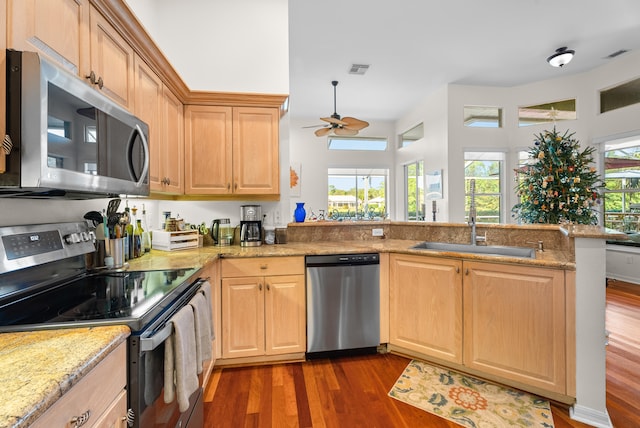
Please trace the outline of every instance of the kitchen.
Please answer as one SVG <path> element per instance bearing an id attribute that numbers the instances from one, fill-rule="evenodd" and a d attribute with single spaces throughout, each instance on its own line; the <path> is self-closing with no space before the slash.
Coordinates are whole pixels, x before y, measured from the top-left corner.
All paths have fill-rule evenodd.
<path id="1" fill-rule="evenodd" d="M 307 179 L 307 177 L 323 176 L 322 164 L 310 160 L 326 159 L 326 154 L 315 152 L 320 150 L 315 138 L 310 141 L 308 136 L 303 136 L 298 126 L 288 122 L 286 115 L 281 122 L 281 165 L 286 165 L 288 159 L 301 160 L 304 166 L 302 194 L 300 198 L 288 198 L 287 186 L 280 186 L 281 194 L 280 202 L 261 202 L 265 212 L 278 212 L 281 219 L 286 222 L 290 217 L 296 201 L 303 200 L 312 208 L 322 207 L 325 203 L 320 195 L 327 193 L 322 190 L 322 180 Z M 77 220 L 86 211 L 92 209 L 100 210 L 106 205 L 105 201 L 47 201 L 46 210 L 42 210 L 43 201 L 11 200 L 3 200 L 3 224 L 10 225 L 51 221 Z M 158 227 L 161 220 L 161 212 L 168 211 L 180 214 L 189 221 L 194 222 L 209 221 L 213 218 L 229 217 L 235 222 L 239 222 L 239 206 L 244 202 L 176 201 L 160 200 L 144 200 L 153 226 Z M 462 211 L 458 201 L 452 199 L 443 201 L 439 216 L 440 220 L 462 221 Z M 555 94 L 559 86 L 565 86 L 566 81 L 561 79 L 545 89 L 543 84 L 521 89 L 526 93 L 544 91 Z M 497 94 L 496 90 L 478 90 L 478 97 L 483 97 L 483 103 L 492 102 L 494 98 L 501 98 L 500 104 L 504 103 L 503 98 L 512 99 L 506 94 Z M 445 178 L 445 195 L 460 193 L 455 186 L 458 179 L 450 174 Z M 374 124 L 371 128 L 372 132 L 383 133 L 392 136 L 395 131 L 395 124 Z M 627 131 L 621 126 L 610 124 L 598 124 L 600 129 L 606 129 L 608 135 Z M 468 140 L 467 135 L 457 135 L 452 128 L 448 141 Z M 463 97 L 464 88 L 453 88 L 450 96 L 454 99 Z M 439 158 L 446 151 L 441 147 L 430 147 L 435 153 L 430 158 Z M 288 175 L 285 168 L 280 169 L 280 183 L 288 183 Z M 278 86 L 268 92 L 287 93 L 288 88 Z M 587 125 L 580 124 L 581 130 L 585 135 L 593 135 Z M 523 140 L 528 142 L 531 131 L 519 131 Z M 399 218 L 400 208 L 391 209 L 392 218 Z M 459 163 L 452 152 L 449 163 L 454 165 Z M 142 202 L 131 198 L 129 204 L 139 206 Z M 611 78 L 599 77 L 603 72 L 597 74 L 597 79 L 605 81 Z M 305 143 L 293 146 L 292 141 L 305 141 Z M 401 152 L 393 162 L 400 164 Z M 441 93 L 436 101 L 445 99 Z M 597 81 L 596 86 L 607 86 Z M 405 123 L 401 123 L 397 128 L 404 128 Z M 412 118 L 405 118 L 406 123 L 411 122 Z M 519 102 L 514 97 L 513 104 Z M 460 105 L 469 102 L 465 99 Z M 450 169 L 444 166 L 445 171 Z"/>

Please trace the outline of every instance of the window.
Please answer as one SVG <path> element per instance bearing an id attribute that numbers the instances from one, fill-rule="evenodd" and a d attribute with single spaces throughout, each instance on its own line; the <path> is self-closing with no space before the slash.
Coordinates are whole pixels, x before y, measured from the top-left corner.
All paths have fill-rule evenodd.
<path id="1" fill-rule="evenodd" d="M 638 78 L 600 92 L 600 113 L 602 113 L 635 104 L 640 103 L 640 78 Z"/>
<path id="2" fill-rule="evenodd" d="M 387 147 L 387 140 L 383 138 L 368 138 L 346 137 L 328 137 L 328 146 L 329 150 L 352 150 L 375 151 L 385 151 Z"/>
<path id="3" fill-rule="evenodd" d="M 97 143 L 97 130 L 95 125 L 89 125 L 85 126 L 85 143 Z"/>
<path id="4" fill-rule="evenodd" d="M 47 157 L 47 166 L 50 168 L 63 168 L 63 158 L 61 157 L 49 155 Z"/>
<path id="5" fill-rule="evenodd" d="M 611 142 L 605 145 L 604 154 L 604 161 L 605 171 L 604 178 L 606 185 L 604 192 L 604 225 L 609 228 L 628 233 L 640 233 L 640 140 Z"/>
<path id="6" fill-rule="evenodd" d="M 328 185 L 329 189 L 328 200 L 328 217 L 335 220 L 381 220 L 387 216 L 387 185 L 388 169 L 364 169 L 342 168 L 329 168 L 328 173 Z"/>
<path id="7" fill-rule="evenodd" d="M 425 220 L 424 168 L 424 161 L 418 161 L 404 166 L 405 188 L 405 217 L 407 221 L 421 221 Z"/>
<path id="8" fill-rule="evenodd" d="M 464 166 L 465 182 L 465 219 L 468 220 L 468 215 L 471 201 L 470 188 L 470 180 L 475 179 L 475 201 L 478 223 L 502 223 L 502 173 L 505 156 L 503 152 L 465 152 L 465 162 Z"/>
<path id="9" fill-rule="evenodd" d="M 566 120 L 573 120 L 577 118 L 576 107 L 576 99 L 569 99 L 543 104 L 519 107 L 518 112 L 519 125 L 520 127 L 559 121 Z"/>
<path id="10" fill-rule="evenodd" d="M 413 142 L 423 138 L 424 136 L 424 126 L 422 122 L 420 124 L 401 134 L 399 139 L 400 141 L 399 148 L 406 147 L 413 143 Z"/>
<path id="11" fill-rule="evenodd" d="M 97 164 L 94 162 L 85 162 L 84 165 L 84 173 L 87 174 L 93 175 L 97 175 Z"/>
<path id="12" fill-rule="evenodd" d="M 494 128 L 502 128 L 502 109 L 498 107 L 474 106 L 464 106 L 464 126 L 469 127 Z"/>

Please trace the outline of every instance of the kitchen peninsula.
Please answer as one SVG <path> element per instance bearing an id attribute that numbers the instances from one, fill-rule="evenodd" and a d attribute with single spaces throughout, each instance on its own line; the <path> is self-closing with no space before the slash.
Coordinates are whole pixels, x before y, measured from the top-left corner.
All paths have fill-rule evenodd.
<path id="1" fill-rule="evenodd" d="M 573 405 L 572 414 L 576 419 L 592 423 L 608 419 L 605 402 L 605 347 L 604 314 L 605 292 L 604 263 L 605 239 L 618 238 L 597 227 L 586 226 L 508 225 L 482 225 L 477 232 L 487 236 L 487 244 L 539 248 L 542 240 L 544 251 L 535 251 L 535 259 L 441 251 L 413 249 L 414 245 L 424 241 L 469 243 L 470 228 L 463 224 L 393 222 L 326 222 L 290 223 L 288 230 L 287 244 L 252 247 L 229 246 L 225 247 L 206 246 L 196 249 L 168 252 L 156 250 L 130 262 L 129 270 L 202 267 L 202 276 L 209 277 L 212 284 L 221 284 L 221 261 L 239 259 L 270 261 L 287 258 L 298 260 L 307 255 L 373 252 L 380 253 L 381 341 L 392 352 L 433 361 L 458 369 L 477 374 Z M 534 326 L 540 334 L 525 330 L 532 341 L 543 344 L 546 354 L 534 353 L 535 358 L 524 361 L 531 366 L 518 367 L 511 359 L 509 370 L 504 370 L 504 355 L 486 354 L 488 344 L 477 343 L 465 336 L 468 332 L 483 328 L 486 319 L 471 317 L 467 304 L 484 293 L 495 298 L 488 307 L 486 299 L 475 302 L 494 315 L 502 315 L 500 305 L 518 306 L 517 296 L 533 297 L 525 306 L 533 309 L 532 316 L 543 314 Z M 461 340 L 455 343 L 449 356 L 432 352 L 437 346 L 429 346 L 428 341 L 450 340 L 430 333 L 435 329 L 430 325 L 422 326 L 414 335 L 396 309 L 398 305 L 422 304 L 409 298 L 423 282 L 440 298 L 449 296 L 444 292 L 454 286 L 471 298 L 452 303 L 459 306 L 459 312 L 447 312 L 445 308 L 435 308 L 442 317 L 453 315 L 465 330 L 453 334 Z M 224 336 L 220 287 L 216 285 L 213 298 L 216 338 Z M 493 327 L 513 333 L 523 326 L 518 317 Z M 429 276 L 435 269 L 453 280 L 429 284 Z M 412 319 L 419 319 L 408 306 L 403 308 Z M 220 340 L 216 340 L 216 357 L 221 358 Z M 524 376 L 523 371 L 533 369 L 536 376 Z M 373 236 L 372 229 L 382 229 L 382 236 Z M 496 292 L 509 293 L 509 297 L 501 298 Z M 502 345 L 489 342 L 489 348 Z M 406 281 L 412 278 L 425 278 L 418 281 Z M 533 285 L 533 291 L 523 289 Z M 484 335 L 483 341 L 493 337 Z M 224 365 L 225 357 L 218 361 Z"/>
<path id="2" fill-rule="evenodd" d="M 292 223 L 288 225 L 288 245 L 265 245 L 253 248 L 229 247 L 206 247 L 174 254 L 155 252 L 134 263 L 146 269 L 157 266 L 185 267 L 197 260 L 215 267 L 217 258 L 302 256 L 314 254 L 377 252 L 381 253 L 381 343 L 388 343 L 388 349 L 407 355 L 425 358 L 522 388 L 573 405 L 572 414 L 575 419 L 605 426 L 610 422 L 606 411 L 605 370 L 605 239 L 625 239 L 621 234 L 611 233 L 597 226 L 575 225 L 483 225 L 478 227 L 478 234 L 486 234 L 488 245 L 542 248 L 532 259 L 443 251 L 428 251 L 411 248 L 422 241 L 468 244 L 471 232 L 466 224 L 396 222 L 325 222 Z M 552 305 L 541 309 L 543 315 L 536 324 L 545 324 L 544 331 L 554 337 L 538 336 L 537 340 L 552 341 L 553 359 L 537 352 L 541 366 L 536 366 L 540 379 L 530 383 L 531 377 L 515 368 L 505 371 L 478 361 L 463 363 L 459 354 L 451 359 L 431 355 L 423 349 L 416 351 L 409 340 L 395 340 L 393 313 L 393 282 L 401 277 L 394 266 L 416 262 L 406 257 L 428 258 L 429 262 L 453 260 L 463 264 L 465 275 L 485 266 L 507 266 L 516 270 L 490 272 L 500 277 L 504 285 L 490 291 L 509 290 L 517 297 L 519 290 L 514 290 L 534 267 L 542 272 L 556 271 L 557 275 L 541 287 L 536 303 Z M 491 348 L 473 348 L 473 343 L 465 343 L 463 348 L 465 357 L 472 358 L 471 353 L 491 352 Z M 373 236 L 373 229 L 382 229 L 382 236 Z M 472 288 L 465 284 L 464 292 L 471 293 Z M 465 318 L 465 330 L 473 328 Z M 491 279 L 483 285 L 490 287 Z M 506 297 L 501 302 L 510 303 Z"/>

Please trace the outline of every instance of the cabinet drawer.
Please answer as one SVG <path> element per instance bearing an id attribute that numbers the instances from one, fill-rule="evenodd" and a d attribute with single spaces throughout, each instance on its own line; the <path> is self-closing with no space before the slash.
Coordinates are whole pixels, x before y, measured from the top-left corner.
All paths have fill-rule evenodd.
<path id="1" fill-rule="evenodd" d="M 248 258 L 242 258 L 222 259 L 222 277 L 228 278 L 231 277 L 254 276 L 287 275 L 304 274 L 304 257 L 270 257 Z"/>
<path id="2" fill-rule="evenodd" d="M 70 427 L 75 425 L 69 421 L 75 416 L 80 416 L 89 410 L 90 414 L 86 426 L 90 427 L 97 423 L 103 413 L 108 410 L 113 401 L 116 400 L 126 385 L 126 342 L 123 342 L 103 360 L 66 393 L 34 423 L 33 427 Z"/>
<path id="3" fill-rule="evenodd" d="M 127 394 L 124 388 L 120 393 L 120 394 L 111 404 L 105 412 L 95 423 L 94 428 L 123 428 L 127 427 L 126 421 L 127 407 Z"/>

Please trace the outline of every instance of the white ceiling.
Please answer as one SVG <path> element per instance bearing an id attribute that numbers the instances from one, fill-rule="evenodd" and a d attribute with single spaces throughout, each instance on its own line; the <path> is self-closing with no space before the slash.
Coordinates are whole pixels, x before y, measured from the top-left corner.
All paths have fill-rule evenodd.
<path id="1" fill-rule="evenodd" d="M 295 118 L 311 118 L 333 114 L 333 90 L 330 80 L 338 80 L 337 95 L 337 113 L 343 116 L 353 116 L 367 121 L 394 120 L 405 114 L 436 89 L 450 83 L 507 87 L 587 71 L 613 60 L 605 57 L 621 49 L 640 50 L 640 0 L 454 0 L 441 1 L 417 0 L 396 0 L 392 2 L 381 0 L 289 0 L 290 70 L 290 115 Z M 562 68 L 551 67 L 545 59 L 563 45 L 577 51 L 573 61 Z M 370 65 L 368 72 L 362 76 L 347 74 L 353 63 Z"/>
<path id="2" fill-rule="evenodd" d="M 221 84 L 226 80 L 240 82 L 247 88 L 263 83 L 264 79 L 278 80 L 286 57 L 286 30 L 284 22 L 288 3 L 289 23 L 289 72 L 290 116 L 316 124 L 318 118 L 333 114 L 333 80 L 337 80 L 337 112 L 342 116 L 353 116 L 370 122 L 399 119 L 437 89 L 449 83 L 508 87 L 583 72 L 615 60 L 605 58 L 618 50 L 640 51 L 640 0 L 394 0 L 236 0 L 232 2 L 220 0 L 125 0 L 131 5 L 171 61 L 179 66 L 192 89 L 217 90 L 200 86 Z M 577 51 L 574 60 L 561 69 L 547 65 L 546 58 L 563 45 Z M 353 63 L 371 65 L 364 76 L 347 74 Z"/>

